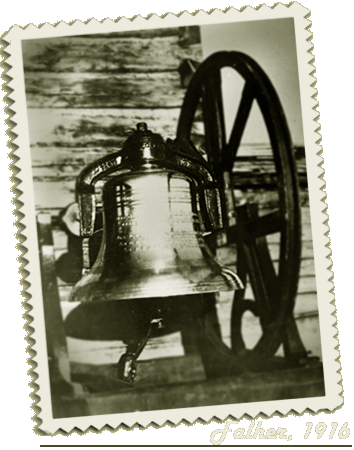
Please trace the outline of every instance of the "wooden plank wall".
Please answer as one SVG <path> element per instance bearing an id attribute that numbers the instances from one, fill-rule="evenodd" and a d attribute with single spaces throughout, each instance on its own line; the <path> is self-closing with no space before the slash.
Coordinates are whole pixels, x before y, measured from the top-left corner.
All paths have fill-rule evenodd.
<path id="1" fill-rule="evenodd" d="M 175 138 L 179 114 L 185 91 L 181 86 L 178 68 L 184 58 L 189 58 L 198 61 L 203 59 L 198 27 L 139 31 L 102 35 L 56 38 L 25 41 L 23 47 L 25 77 L 36 207 L 38 212 L 45 211 L 50 212 L 55 220 L 60 211 L 75 200 L 75 179 L 84 166 L 98 158 L 120 148 L 139 121 L 147 122 L 149 128 L 167 138 Z M 303 253 L 299 291 L 296 313 L 297 322 L 306 345 L 315 354 L 320 355 L 317 304 L 310 220 L 306 184 L 306 171 L 303 155 L 300 148 L 297 154 L 302 187 Z M 276 193 L 261 188 L 255 193 L 252 187 L 257 184 L 264 184 L 274 179 L 274 169 L 267 145 L 242 146 L 240 155 L 244 157 L 235 171 L 236 197 L 254 199 L 260 202 L 264 208 L 271 208 Z M 71 361 L 88 363 L 93 361 L 97 364 L 115 362 L 124 349 L 121 342 L 94 342 L 68 338 Z M 141 358 L 146 359 L 167 355 L 183 355 L 180 333 L 151 340 Z M 219 314 L 225 339 L 229 341 L 230 296 L 222 295 L 219 304 Z M 67 251 L 67 236 L 59 227 L 54 228 L 55 254 L 57 259 Z M 58 279 L 64 315 L 66 316 L 73 307 L 67 300 L 71 287 Z M 251 343 L 257 333 L 257 326 L 252 318 L 245 318 L 245 333 Z M 275 261 L 280 246 L 276 236 L 271 236 L 270 246 Z M 219 254 L 221 260 L 233 266 L 230 251 L 224 251 Z M 203 134 L 202 123 L 196 123 L 194 129 L 197 134 Z"/>

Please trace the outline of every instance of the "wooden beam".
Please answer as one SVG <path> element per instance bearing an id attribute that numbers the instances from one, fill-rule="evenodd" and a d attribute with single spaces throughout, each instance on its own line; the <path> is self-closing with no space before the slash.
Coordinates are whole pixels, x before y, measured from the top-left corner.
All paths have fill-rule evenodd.
<path id="1" fill-rule="evenodd" d="M 240 376 L 221 378 L 213 380 L 198 381 L 143 388 L 123 388 L 114 392 L 100 393 L 87 395 L 78 400 L 85 405 L 81 410 L 75 400 L 66 400 L 62 399 L 55 412 L 55 417 L 71 417 L 81 415 L 94 415 L 123 413 L 135 411 L 146 411 L 219 405 L 247 403 L 298 398 L 319 397 L 325 395 L 322 365 L 318 364 L 313 367 L 285 370 L 255 374 L 244 374 Z M 161 359 L 162 364 L 167 363 Z"/>
<path id="2" fill-rule="evenodd" d="M 37 218 L 39 243 L 40 247 L 40 255 L 42 282 L 43 302 L 45 319 L 48 359 L 51 390 L 59 394 L 68 394 L 72 393 L 74 389 L 71 383 L 69 362 L 65 332 L 56 280 L 54 250 L 51 228 L 51 216 L 48 214 L 39 214 Z"/>

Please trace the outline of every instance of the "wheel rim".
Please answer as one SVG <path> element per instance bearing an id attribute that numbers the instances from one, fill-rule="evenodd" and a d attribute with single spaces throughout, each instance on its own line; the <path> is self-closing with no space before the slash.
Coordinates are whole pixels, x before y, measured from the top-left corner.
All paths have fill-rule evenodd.
<path id="1" fill-rule="evenodd" d="M 204 61 L 194 75 L 188 87 L 182 108 L 178 126 L 177 137 L 191 138 L 192 125 L 201 98 L 203 102 L 203 119 L 205 127 L 207 156 L 222 190 L 224 189 L 222 173 L 232 171 L 245 127 L 254 102 L 258 103 L 267 129 L 273 153 L 277 179 L 277 190 L 279 197 L 279 210 L 259 217 L 256 205 L 247 205 L 237 209 L 237 226 L 235 236 L 237 247 L 237 273 L 245 283 L 248 275 L 257 304 L 263 332 L 262 336 L 252 351 L 247 353 L 249 358 L 255 361 L 274 355 L 283 340 L 284 329 L 287 318 L 292 312 L 298 284 L 301 252 L 301 222 L 297 175 L 290 134 L 284 113 L 277 94 L 268 77 L 256 62 L 246 55 L 238 52 L 221 52 L 213 55 Z M 226 142 L 221 89 L 221 69 L 225 67 L 231 67 L 243 77 L 245 84 L 229 142 Z M 231 316 L 231 337 L 233 352 L 237 354 L 244 354 L 244 344 L 240 328 L 240 318 L 249 304 L 244 298 L 244 291 L 236 291 Z M 280 232 L 279 270 L 276 275 L 271 259 L 265 235 Z"/>

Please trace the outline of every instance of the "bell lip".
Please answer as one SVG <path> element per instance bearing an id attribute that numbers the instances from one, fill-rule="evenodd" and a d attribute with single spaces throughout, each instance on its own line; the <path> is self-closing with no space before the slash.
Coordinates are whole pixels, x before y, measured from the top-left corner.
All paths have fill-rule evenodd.
<path id="1" fill-rule="evenodd" d="M 115 288 L 109 290 L 97 289 L 97 286 L 103 286 L 100 282 L 91 283 L 81 287 L 79 282 L 72 290 L 69 298 L 69 302 L 91 303 L 92 302 L 139 299 L 174 297 L 181 296 L 234 291 L 244 289 L 243 284 L 235 272 L 227 268 L 223 268 L 222 272 L 215 276 L 213 280 L 204 280 L 197 282 L 183 282 L 173 286 L 173 293 L 170 285 L 163 285 L 157 281 L 155 286 L 147 286 L 143 288 L 138 285 L 135 289 L 130 286 L 129 289 L 125 288 L 124 281 L 120 287 L 118 282 Z"/>

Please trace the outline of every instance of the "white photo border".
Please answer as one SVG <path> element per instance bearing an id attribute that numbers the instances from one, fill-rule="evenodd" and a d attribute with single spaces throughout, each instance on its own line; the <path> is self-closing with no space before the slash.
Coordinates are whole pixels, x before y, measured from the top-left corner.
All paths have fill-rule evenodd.
<path id="1" fill-rule="evenodd" d="M 273 9 L 264 5 L 257 9 L 247 7 L 241 11 L 232 8 L 225 12 L 215 10 L 210 14 L 200 11 L 193 15 L 185 12 L 179 16 L 168 14 L 163 18 L 153 15 L 148 19 L 138 17 L 133 20 L 123 18 L 116 22 L 107 19 L 100 22 L 93 19 L 86 24 L 76 20 L 71 26 L 63 22 L 55 26 L 46 24 L 39 28 L 31 25 L 24 29 L 15 26 L 2 38 L 10 45 L 3 50 L 11 55 L 4 62 L 11 67 L 5 75 L 13 79 L 6 85 L 14 91 L 8 97 L 14 102 L 7 110 L 15 113 L 10 119 L 17 124 L 10 131 L 18 136 L 12 140 L 12 145 L 18 147 L 14 153 L 15 167 L 20 171 L 13 176 L 22 181 L 14 186 L 22 192 L 17 197 L 17 206 L 21 216 L 21 224 L 25 227 L 21 234 L 26 237 L 23 247 L 27 250 L 23 257 L 27 262 L 23 270 L 23 281 L 31 286 L 27 290 L 31 297 L 28 303 L 33 308 L 29 314 L 33 319 L 28 325 L 35 330 L 30 336 L 35 342 L 31 348 L 37 353 L 33 359 L 36 364 L 34 382 L 39 387 L 35 393 L 40 399 L 37 405 L 41 410 L 36 416 L 42 423 L 38 426 L 42 430 L 52 434 L 61 429 L 68 433 L 75 427 L 83 431 L 92 426 L 99 430 L 107 425 L 115 429 L 122 424 L 131 427 L 138 423 L 146 428 L 152 422 L 161 426 L 167 421 L 177 424 L 184 420 L 192 424 L 199 418 L 208 423 L 214 416 L 223 421 L 229 416 L 240 418 L 245 415 L 256 417 L 260 414 L 270 416 L 277 411 L 286 416 L 291 410 L 300 414 L 307 409 L 316 412 L 323 410 L 332 411 L 343 403 L 340 369 L 337 335 L 334 300 L 332 278 L 333 274 L 328 268 L 331 264 L 329 259 L 327 215 L 323 212 L 327 207 L 324 201 L 323 182 L 322 178 L 324 171 L 320 166 L 322 159 L 319 155 L 321 148 L 317 143 L 321 138 L 318 132 L 316 91 L 314 87 L 312 45 L 309 41 L 311 34 L 307 29 L 311 23 L 306 18 L 310 11 L 296 2 L 288 6 L 277 4 Z M 286 400 L 158 411 L 136 412 L 121 414 L 53 419 L 52 415 L 40 274 L 33 185 L 21 42 L 28 39 L 146 29 L 264 20 L 294 17 L 306 157 L 317 286 L 319 302 L 319 313 L 326 393 L 325 397 Z"/>

